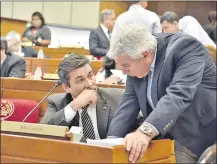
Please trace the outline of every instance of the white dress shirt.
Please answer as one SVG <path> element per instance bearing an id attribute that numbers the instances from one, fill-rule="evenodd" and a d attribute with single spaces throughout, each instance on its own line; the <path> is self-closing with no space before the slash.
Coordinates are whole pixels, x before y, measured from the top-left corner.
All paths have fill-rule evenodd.
<path id="1" fill-rule="evenodd" d="M 109 36 L 108 32 L 110 31 L 102 24 L 100 24 L 101 27 L 107 38 L 110 39 Z"/>
<path id="2" fill-rule="evenodd" d="M 151 94 L 152 81 L 154 72 L 156 57 L 157 53 L 156 55 L 157 51 L 157 45 L 156 48 L 154 56 L 152 63 L 150 67 L 150 71 L 148 75 L 148 80 L 147 95 L 147 99 L 149 104 L 154 111 L 154 109 L 156 107 L 154 107 L 152 99 Z M 156 132 L 158 136 L 159 132 L 154 126 L 149 123 L 145 122 L 150 126 L 156 131 Z"/>
<path id="3" fill-rule="evenodd" d="M 147 27 L 151 33 L 161 33 L 162 31 L 161 27 L 160 20 L 157 14 L 144 8 L 140 5 L 139 4 L 135 4 L 131 6 L 130 6 L 129 10 L 125 12 L 118 16 L 118 17 L 115 22 L 115 27 L 114 25 L 113 33 L 115 33 L 119 31 L 119 28 L 123 27 L 121 26 L 127 23 L 128 24 L 142 24 L 146 26 L 148 26 Z"/>
<path id="4" fill-rule="evenodd" d="M 97 125 L 96 107 L 96 105 L 92 106 L 94 105 L 89 105 L 87 109 L 86 109 L 90 117 L 94 128 L 95 138 L 96 139 L 100 139 L 100 138 Z M 69 103 L 64 109 L 65 119 L 68 123 L 69 122 L 75 117 L 76 113 L 71 107 Z M 82 127 L 81 112 L 82 114 L 83 109 L 78 109 L 79 115 L 79 127 Z"/>
<path id="5" fill-rule="evenodd" d="M 190 16 L 184 16 L 183 18 L 179 20 L 179 28 L 181 33 L 184 33 L 190 35 L 194 37 L 198 40 L 204 45 L 206 46 L 208 45 L 212 46 L 216 48 L 216 44 L 213 41 L 204 30 L 200 24 L 194 17 Z"/>
<path id="6" fill-rule="evenodd" d="M 24 57 L 24 53 L 22 51 L 22 47 L 19 47 L 21 48 L 17 51 L 19 52 L 14 52 L 14 54 L 20 56 L 20 57 Z"/>

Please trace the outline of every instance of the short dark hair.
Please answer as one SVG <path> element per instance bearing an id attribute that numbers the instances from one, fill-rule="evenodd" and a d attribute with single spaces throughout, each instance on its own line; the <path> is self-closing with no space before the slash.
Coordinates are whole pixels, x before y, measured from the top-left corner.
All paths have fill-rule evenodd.
<path id="1" fill-rule="evenodd" d="M 174 23 L 176 20 L 178 22 L 179 21 L 179 17 L 178 16 L 175 12 L 169 11 L 165 12 L 161 17 L 161 22 L 162 24 L 165 20 L 166 21 L 170 23 Z"/>
<path id="2" fill-rule="evenodd" d="M 1 38 L 1 50 L 3 50 L 4 48 L 6 54 L 8 50 L 8 46 L 7 41 L 5 38 L 1 37 L 0 40 Z"/>
<path id="3" fill-rule="evenodd" d="M 208 19 L 210 23 L 215 23 L 216 21 L 216 11 L 210 11 L 208 15 Z"/>
<path id="4" fill-rule="evenodd" d="M 45 20 L 43 16 L 40 12 L 34 12 L 32 15 L 32 17 L 36 16 L 39 17 L 39 18 L 41 21 L 42 22 L 41 27 L 45 25 Z"/>
<path id="5" fill-rule="evenodd" d="M 90 64 L 89 58 L 85 57 L 85 55 L 72 54 L 68 56 L 63 59 L 60 64 L 58 68 L 58 74 L 61 81 L 66 84 L 70 87 L 69 81 L 70 79 L 69 74 L 75 69 L 82 67 L 87 64 Z"/>

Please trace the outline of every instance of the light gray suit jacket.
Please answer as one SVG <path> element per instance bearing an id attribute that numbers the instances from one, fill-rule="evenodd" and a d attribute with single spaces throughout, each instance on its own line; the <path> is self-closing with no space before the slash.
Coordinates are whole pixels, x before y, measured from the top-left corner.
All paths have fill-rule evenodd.
<path id="1" fill-rule="evenodd" d="M 116 110 L 117 106 L 120 101 L 122 95 L 123 95 L 124 91 L 123 89 L 109 88 L 98 88 L 97 91 L 97 106 L 96 104 L 97 121 L 98 131 L 101 139 L 106 138 L 107 132 L 111 121 Z M 40 123 L 45 124 L 57 125 L 64 126 L 68 126 L 69 128 L 72 126 L 79 126 L 79 115 L 77 111 L 77 113 L 70 123 L 66 122 L 65 120 L 64 107 L 68 105 L 72 100 L 72 96 L 71 95 L 66 93 L 61 93 L 63 94 L 59 94 L 51 95 L 48 99 L 48 107 L 44 116 Z"/>
<path id="2" fill-rule="evenodd" d="M 216 142 L 216 65 L 209 55 L 205 47 L 197 40 L 191 36 L 178 34 L 160 34 L 156 36 L 158 42 L 154 73 L 152 83 L 151 96 L 152 94 L 152 100 L 155 107 L 153 112 L 147 101 L 147 94 L 148 76 L 140 79 L 135 77 L 128 77 L 125 92 L 118 109 L 114 116 L 109 129 L 108 136 L 118 136 L 123 137 L 130 132 L 135 122 L 140 108 L 146 122 L 148 122 L 157 128 L 162 137 L 168 133 L 199 157 L 204 150 Z"/>

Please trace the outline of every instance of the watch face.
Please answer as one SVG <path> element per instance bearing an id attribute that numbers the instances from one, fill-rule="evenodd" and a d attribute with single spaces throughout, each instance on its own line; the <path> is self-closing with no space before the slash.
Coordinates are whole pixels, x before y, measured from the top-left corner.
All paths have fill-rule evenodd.
<path id="1" fill-rule="evenodd" d="M 152 131 L 150 130 L 152 129 L 148 126 L 143 126 L 143 131 L 148 132 Z"/>

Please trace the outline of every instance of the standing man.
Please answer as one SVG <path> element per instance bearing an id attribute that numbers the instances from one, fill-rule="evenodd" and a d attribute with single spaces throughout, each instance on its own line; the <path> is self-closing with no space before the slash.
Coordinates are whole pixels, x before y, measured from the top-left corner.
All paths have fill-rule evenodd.
<path id="1" fill-rule="evenodd" d="M 161 23 L 163 31 L 163 32 L 172 33 L 176 33 L 178 32 L 190 35 L 194 37 L 200 41 L 203 45 L 208 46 L 212 46 L 216 49 L 216 45 L 204 30 L 200 24 L 194 17 L 190 16 L 185 16 L 181 19 L 179 21 L 179 18 L 177 14 L 174 12 L 168 11 L 164 13 L 161 18 Z"/>
<path id="2" fill-rule="evenodd" d="M 148 5 L 147 1 L 137 1 L 136 3 L 131 6 L 130 6 L 129 10 L 125 12 L 118 16 L 118 17 L 115 24 L 114 28 L 119 28 L 123 25 L 122 23 L 127 20 L 132 23 L 140 23 L 148 27 L 149 32 L 154 33 L 160 33 L 162 32 L 161 28 L 160 19 L 158 15 L 156 13 L 146 9 L 148 6 Z"/>
<path id="3" fill-rule="evenodd" d="M 124 73 L 128 75 L 125 92 L 109 128 L 108 136 L 112 136 L 125 137 L 126 150 L 130 152 L 129 156 L 129 160 L 134 163 L 143 155 L 150 141 L 155 137 L 164 138 L 166 134 L 170 138 L 175 140 L 175 152 L 177 163 L 196 163 L 198 159 L 204 150 L 215 143 L 216 137 L 216 67 L 204 46 L 197 40 L 189 35 L 175 34 L 164 34 L 152 35 L 147 28 L 142 25 L 134 24 L 130 24 L 127 20 L 120 29 L 111 37 L 110 49 L 107 55 L 111 58 L 115 59 L 116 63 Z M 135 132 L 129 133 L 136 122 L 136 118 L 140 110 L 140 108 L 144 118 L 144 122 Z"/>
<path id="4" fill-rule="evenodd" d="M 115 21 L 115 13 L 113 10 L 109 9 L 106 9 L 102 11 L 100 15 L 100 27 L 91 31 L 89 39 L 89 47 L 91 55 L 95 56 L 98 59 L 100 59 L 106 55 L 109 49 L 110 43 L 109 44 L 110 40 L 112 31 Z M 109 70 L 115 68 L 115 64 L 114 60 L 108 59 L 110 58 L 105 57 L 104 60 L 105 78 L 107 78 L 112 75 L 112 72 Z"/>
<path id="5" fill-rule="evenodd" d="M 115 21 L 115 15 L 114 11 L 109 9 L 106 9 L 102 11 L 100 15 L 100 27 L 91 31 L 89 39 L 89 47 L 91 55 L 96 56 L 94 57 L 100 58 L 106 55 L 109 49 L 109 45 L 111 34 Z"/>

